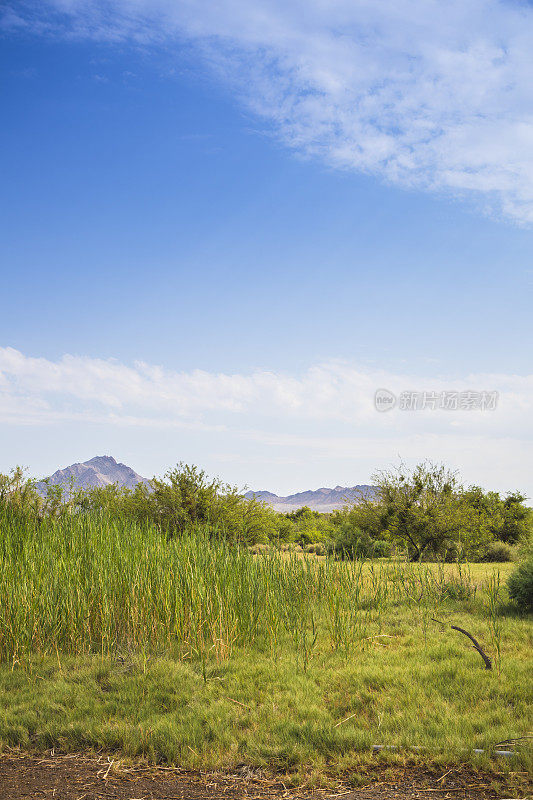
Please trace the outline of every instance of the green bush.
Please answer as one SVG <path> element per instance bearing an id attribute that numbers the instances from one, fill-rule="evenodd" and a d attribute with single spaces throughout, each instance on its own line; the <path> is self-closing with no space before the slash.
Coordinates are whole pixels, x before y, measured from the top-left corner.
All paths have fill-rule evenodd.
<path id="1" fill-rule="evenodd" d="M 510 576 L 507 584 L 510 598 L 522 611 L 529 612 L 533 612 L 533 551 L 530 551 L 526 558 L 517 566 Z"/>
<path id="2" fill-rule="evenodd" d="M 255 555 L 260 555 L 269 554 L 271 551 L 271 546 L 267 544 L 258 543 L 253 545 L 249 547 L 250 552 Z"/>
<path id="3" fill-rule="evenodd" d="M 384 540 L 375 540 L 372 545 L 372 553 L 374 557 L 379 558 L 386 558 L 390 557 L 391 553 L 391 545 L 388 541 Z"/>
<path id="4" fill-rule="evenodd" d="M 297 510 L 280 516 L 279 528 L 289 525 L 291 530 L 290 534 L 285 535 L 283 541 L 292 541 L 298 544 L 304 549 L 311 544 L 323 543 L 331 538 L 334 533 L 334 527 L 327 514 L 322 513 L 305 506 Z"/>
<path id="5" fill-rule="evenodd" d="M 510 545 L 502 541 L 493 541 L 486 546 L 481 559 L 485 562 L 508 562 L 513 560 L 513 551 Z"/>
<path id="6" fill-rule="evenodd" d="M 77 500 L 79 510 L 87 512 L 104 512 L 142 524 L 152 524 L 171 536 L 181 535 L 193 525 L 209 526 L 213 534 L 251 544 L 262 543 L 278 538 L 278 515 L 264 504 L 241 493 L 237 489 L 217 479 L 209 479 L 205 471 L 180 462 L 174 469 L 168 471 L 162 479 L 153 478 L 148 485 L 140 483 L 131 490 L 113 485 L 79 493 Z"/>
<path id="7" fill-rule="evenodd" d="M 331 554 L 341 558 L 375 558 L 390 557 L 391 553 L 391 545 L 388 541 L 381 539 L 373 539 L 367 532 L 345 520 L 337 525 L 334 541 L 330 544 L 328 549 Z"/>
<path id="8" fill-rule="evenodd" d="M 326 548 L 324 544 L 320 542 L 310 544 L 305 547 L 305 553 L 312 553 L 321 556 L 326 554 Z"/>
<path id="9" fill-rule="evenodd" d="M 339 558 L 345 559 L 362 558 L 372 556 L 374 543 L 368 533 L 352 525 L 347 520 L 338 525 L 335 538 L 329 548 L 330 553 Z"/>
<path id="10" fill-rule="evenodd" d="M 488 543 L 495 540 L 514 544 L 522 540 L 533 529 L 533 512 L 524 505 L 525 497 L 518 492 L 511 493 L 503 498 L 496 492 L 486 492 L 476 486 L 465 488 L 455 473 L 444 466 L 427 461 L 410 470 L 403 463 L 395 470 L 379 472 L 372 476 L 373 491 L 353 505 L 331 514 L 331 522 L 340 531 L 345 523 L 364 532 L 373 540 L 388 540 L 406 552 L 410 561 L 458 561 L 479 559 Z"/>
<path id="11" fill-rule="evenodd" d="M 456 563 L 462 560 L 462 548 L 460 542 L 453 541 L 449 543 L 445 550 L 443 559 L 445 563 Z"/>

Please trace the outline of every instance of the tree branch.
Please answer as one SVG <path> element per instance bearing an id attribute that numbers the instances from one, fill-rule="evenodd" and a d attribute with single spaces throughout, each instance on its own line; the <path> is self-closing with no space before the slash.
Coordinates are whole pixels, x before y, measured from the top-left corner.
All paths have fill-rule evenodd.
<path id="1" fill-rule="evenodd" d="M 485 664 L 485 670 L 492 670 L 492 662 L 490 658 L 486 654 L 481 647 L 475 638 L 469 633 L 465 630 L 455 625 L 451 625 L 451 628 L 462 633 L 469 638 L 472 642 L 474 647 L 478 652 L 482 658 Z M 444 627 L 445 623 L 435 618 L 431 619 Z"/>
<path id="2" fill-rule="evenodd" d="M 465 630 L 457 626 L 452 625 L 451 628 L 462 633 L 468 637 L 472 642 L 474 647 L 478 652 L 484 661 L 486 670 L 492 670 L 492 661 L 486 654 L 481 647 L 475 638 L 469 633 Z"/>

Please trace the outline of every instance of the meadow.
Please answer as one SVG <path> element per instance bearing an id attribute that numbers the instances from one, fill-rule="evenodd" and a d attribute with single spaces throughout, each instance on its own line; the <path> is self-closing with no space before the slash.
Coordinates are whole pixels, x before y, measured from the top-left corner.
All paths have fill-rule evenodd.
<path id="1" fill-rule="evenodd" d="M 272 546 L 260 555 L 199 525 L 176 537 L 166 537 L 157 527 L 99 513 L 30 520 L 5 507 L 0 516 L 0 745 L 69 751 L 98 748 L 189 767 L 229 768 L 245 763 L 313 776 L 340 773 L 376 757 L 372 745 L 395 747 L 387 757 L 487 763 L 498 744 L 512 739 L 518 755 L 506 760 L 506 769 L 531 769 L 532 756 L 527 737 L 533 726 L 533 629 L 530 616 L 522 616 L 509 605 L 504 584 L 512 564 L 407 563 L 393 560 L 357 561 L 283 553 Z M 494 662 L 489 671 L 478 654 L 452 624 L 471 632 Z"/>

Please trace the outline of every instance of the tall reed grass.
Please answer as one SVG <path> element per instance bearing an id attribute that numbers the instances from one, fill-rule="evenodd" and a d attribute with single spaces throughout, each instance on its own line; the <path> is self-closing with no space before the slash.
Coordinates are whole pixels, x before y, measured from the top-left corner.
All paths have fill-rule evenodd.
<path id="1" fill-rule="evenodd" d="M 472 600 L 476 591 L 467 569 L 459 567 L 452 576 L 443 566 L 351 562 L 283 554 L 273 549 L 260 557 L 204 528 L 195 528 L 179 538 L 168 539 L 156 527 L 138 525 L 112 516 L 83 514 L 44 520 L 18 515 L 8 508 L 0 509 L 0 660 L 14 662 L 34 654 L 99 652 L 106 656 L 127 650 L 172 653 L 181 658 L 199 659 L 204 670 L 209 659 L 225 660 L 235 647 L 257 647 L 274 652 L 289 641 L 305 669 L 318 642 L 347 655 L 356 646 L 365 644 L 384 610 L 402 602 L 421 608 L 425 617 L 446 599 Z"/>

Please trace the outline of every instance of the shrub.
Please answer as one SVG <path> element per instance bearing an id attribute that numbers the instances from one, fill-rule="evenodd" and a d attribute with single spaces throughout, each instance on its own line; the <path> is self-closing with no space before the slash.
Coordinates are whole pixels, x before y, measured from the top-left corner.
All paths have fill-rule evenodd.
<path id="1" fill-rule="evenodd" d="M 205 471 L 180 462 L 174 469 L 168 471 L 162 479 L 153 478 L 148 485 L 140 483 L 131 490 L 113 485 L 80 493 L 77 502 L 81 511 L 104 511 L 140 524 L 152 524 L 172 536 L 180 535 L 195 525 L 209 526 L 213 534 L 251 544 L 264 543 L 277 538 L 278 526 L 276 513 L 253 497 L 247 497 L 231 486 L 217 479 L 209 479 Z"/>
<path id="2" fill-rule="evenodd" d="M 296 541 L 303 549 L 306 549 L 308 545 L 315 543 L 320 537 L 319 532 L 312 528 L 308 528 L 297 532 Z"/>
<path id="3" fill-rule="evenodd" d="M 485 548 L 481 559 L 485 562 L 508 562 L 513 560 L 513 552 L 511 546 L 505 542 L 501 541 L 492 541 Z"/>
<path id="4" fill-rule="evenodd" d="M 313 553 L 320 556 L 325 555 L 326 549 L 323 543 L 319 542 L 313 543 L 305 547 L 305 553 Z"/>
<path id="5" fill-rule="evenodd" d="M 271 551 L 271 547 L 266 544 L 258 543 L 253 545 L 249 547 L 250 552 L 255 555 L 267 554 Z"/>
<path id="6" fill-rule="evenodd" d="M 518 555 L 517 560 L 522 560 L 523 558 L 527 558 L 529 554 L 533 552 L 533 531 L 530 530 L 525 534 L 520 539 L 516 546 L 516 551 Z"/>
<path id="7" fill-rule="evenodd" d="M 372 554 L 377 558 L 386 558 L 390 557 L 391 553 L 391 544 L 385 540 L 374 540 L 372 547 Z"/>
<path id="8" fill-rule="evenodd" d="M 460 542 L 453 541 L 449 543 L 444 553 L 444 559 L 445 563 L 456 563 L 462 560 L 462 550 Z"/>
<path id="9" fill-rule="evenodd" d="M 352 525 L 346 521 L 339 525 L 335 539 L 329 549 L 332 554 L 342 559 L 365 558 L 373 555 L 373 547 L 374 543 L 368 533 Z"/>
<path id="10" fill-rule="evenodd" d="M 529 612 L 533 612 L 533 551 L 530 551 L 526 558 L 517 566 L 510 576 L 507 583 L 509 594 L 511 599 L 522 611 Z"/>
<path id="11" fill-rule="evenodd" d="M 301 546 L 299 544 L 295 543 L 285 543 L 281 545 L 281 551 L 284 552 L 302 552 L 303 550 Z"/>
<path id="12" fill-rule="evenodd" d="M 442 581 L 438 581 L 442 599 L 448 599 L 466 602 L 475 598 L 477 588 L 467 575 L 460 575 L 448 577 Z"/>
<path id="13" fill-rule="evenodd" d="M 327 541 L 334 533 L 334 527 L 328 515 L 304 506 L 292 512 L 280 516 L 282 521 L 278 524 L 282 527 L 288 525 L 290 529 L 290 533 L 284 537 L 284 541 L 292 541 L 298 543 L 304 550 L 309 545 Z"/>

